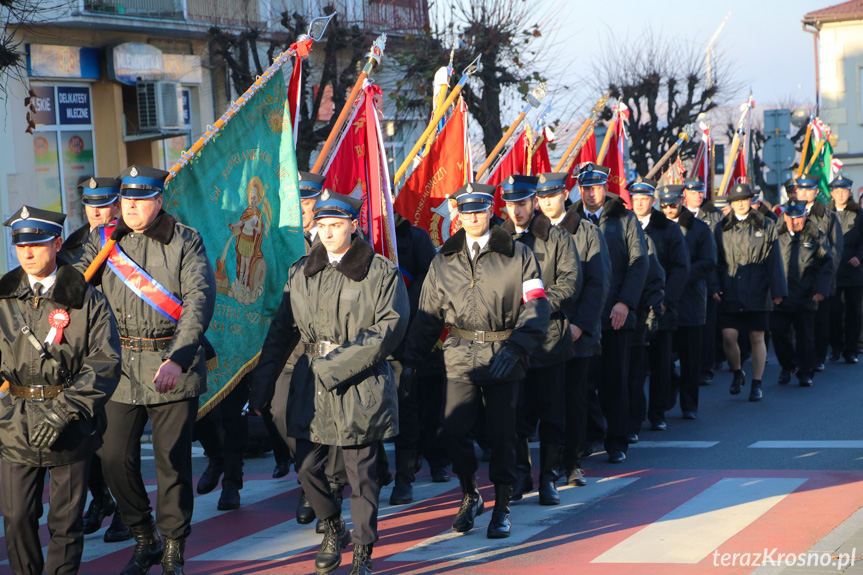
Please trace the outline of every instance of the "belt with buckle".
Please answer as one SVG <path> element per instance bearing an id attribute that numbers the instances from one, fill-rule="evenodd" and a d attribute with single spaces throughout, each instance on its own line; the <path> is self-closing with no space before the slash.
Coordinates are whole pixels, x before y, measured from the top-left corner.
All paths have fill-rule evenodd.
<path id="1" fill-rule="evenodd" d="M 39 402 L 49 399 L 57 397 L 64 388 L 62 385 L 46 385 L 24 386 L 10 385 L 10 393 L 12 396 Z"/>
<path id="2" fill-rule="evenodd" d="M 331 351 L 339 347 L 339 345 L 328 341 L 321 341 L 323 342 L 308 343 L 304 343 L 304 353 L 308 355 L 319 357 L 325 356 Z"/>
<path id="3" fill-rule="evenodd" d="M 482 343 L 507 340 L 511 335 L 513 330 L 493 331 L 467 330 L 451 327 L 449 333 L 456 338 L 469 341 L 476 343 Z"/>
<path id="4" fill-rule="evenodd" d="M 128 349 L 139 352 L 146 351 L 162 351 L 168 348 L 174 336 L 158 338 L 146 338 L 128 337 L 120 336 L 121 348 Z"/>

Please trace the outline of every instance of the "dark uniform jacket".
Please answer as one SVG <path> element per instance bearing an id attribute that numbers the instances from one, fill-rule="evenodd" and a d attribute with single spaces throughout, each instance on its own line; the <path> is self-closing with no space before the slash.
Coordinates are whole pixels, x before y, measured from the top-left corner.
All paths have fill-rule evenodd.
<path id="1" fill-rule="evenodd" d="M 459 230 L 445 242 L 433 261 L 423 287 L 418 315 L 411 329 L 404 362 L 413 366 L 420 365 L 446 325 L 466 330 L 497 332 L 513 330 L 508 340 L 481 343 L 457 338 L 450 333 L 442 346 L 448 379 L 479 384 L 492 384 L 496 382 L 488 372 L 493 356 L 505 347 L 515 350 L 519 358 L 518 364 L 510 373 L 506 381 L 518 381 L 525 376 L 529 357 L 542 342 L 549 325 L 550 305 L 547 297 L 533 297 L 524 302 L 526 282 L 540 279 L 540 268 L 532 251 L 524 245 L 514 241 L 509 233 L 494 224 L 490 230 L 490 239 L 472 264 L 467 252 L 465 230 Z"/>
<path id="2" fill-rule="evenodd" d="M 655 245 L 650 236 L 646 236 L 649 264 L 648 275 L 636 311 L 636 325 L 632 345 L 648 345 L 651 334 L 659 329 L 661 319 L 663 315 L 662 306 L 665 296 L 665 290 L 666 274 L 659 260 Z"/>
<path id="3" fill-rule="evenodd" d="M 711 277 L 715 277 L 717 262 L 716 242 L 712 230 L 708 224 L 696 218 L 692 212 L 684 208 L 680 210 L 677 223 L 684 235 L 688 248 L 690 263 L 686 286 L 678 306 L 678 326 L 698 326 L 706 324 L 706 309 L 708 294 L 707 284 Z"/>
<path id="4" fill-rule="evenodd" d="M 831 255 L 834 262 L 839 261 L 843 253 L 844 247 L 844 239 L 842 227 L 836 213 L 827 209 L 825 205 L 816 200 L 809 211 L 809 218 L 826 236 Z M 826 296 L 834 295 L 837 282 L 836 274 L 838 270 L 834 267 L 834 276 L 830 292 Z"/>
<path id="5" fill-rule="evenodd" d="M 63 263 L 74 264 L 82 257 L 84 244 L 88 241 L 90 233 L 90 227 L 89 222 L 85 224 L 70 234 L 68 236 L 64 242 L 59 257 Z"/>
<path id="6" fill-rule="evenodd" d="M 628 211 L 622 201 L 617 197 L 610 194 L 605 200 L 599 221 L 599 227 L 604 236 L 612 264 L 612 274 L 610 288 L 606 297 L 602 318 L 602 330 L 612 330 L 610 316 L 611 310 L 616 303 L 621 302 L 629 306 L 629 314 L 622 329 L 635 329 L 635 310 L 639 302 L 647 275 L 649 265 L 646 244 L 641 226 L 633 213 Z M 580 199 L 573 206 L 581 217 L 586 218 L 583 203 Z"/>
<path id="7" fill-rule="evenodd" d="M 580 275 L 582 279 L 582 290 L 566 311 L 569 322 L 582 330 L 582 335 L 574 343 L 574 357 L 589 357 L 601 354 L 601 340 L 602 320 L 601 316 L 611 281 L 611 261 L 603 235 L 595 225 L 580 216 L 575 208 L 569 208 L 558 226 L 570 233 L 574 239 L 580 260 Z"/>
<path id="8" fill-rule="evenodd" d="M 83 276 L 72 267 L 63 265 L 58 268 L 55 285 L 44 295 L 38 298 L 34 297 L 25 272 L 19 267 L 0 278 L 0 370 L 4 379 L 17 386 L 42 386 L 69 385 L 57 397 L 43 401 L 28 400 L 7 394 L 0 401 L 0 457 L 7 461 L 31 466 L 48 467 L 73 463 L 87 458 L 101 446 L 105 422 L 104 405 L 114 391 L 120 376 L 120 353 L 118 336 L 110 308 L 104 296 L 85 282 Z M 40 354 L 21 331 L 23 325 L 29 326 L 39 341 L 44 342 L 50 329 L 49 314 L 56 309 L 65 309 L 69 314 L 69 325 L 64 328 L 61 343 L 44 344 L 50 353 L 71 375 L 71 381 L 65 384 L 56 363 L 40 358 Z M 37 451 L 29 446 L 29 436 L 46 410 L 52 410 L 66 420 L 73 419 L 49 450 Z"/>
<path id="9" fill-rule="evenodd" d="M 657 256 L 665 274 L 664 295 L 664 304 L 666 308 L 659 322 L 658 329 L 665 330 L 671 330 L 676 329 L 678 320 L 678 307 L 686 285 L 689 272 L 690 258 L 687 245 L 680 227 L 676 225 L 658 210 L 652 209 L 644 231 L 653 241 Z"/>
<path id="10" fill-rule="evenodd" d="M 153 308 L 126 286 L 118 276 L 104 264 L 91 283 L 100 285 L 113 310 L 120 336 L 132 338 L 155 338 L 172 337 L 170 344 L 162 351 L 122 349 L 123 373 L 116 391 L 111 399 L 121 403 L 146 405 L 164 403 L 198 396 L 206 390 L 206 365 L 203 338 L 214 311 L 216 295 L 214 272 L 206 253 L 200 234 L 192 228 L 179 223 L 163 210 L 148 229 L 141 234 L 132 232 L 120 219 L 114 233 L 123 234 L 118 244 L 124 253 L 179 299 L 183 302 L 183 310 L 176 325 Z M 158 393 L 152 380 L 163 361 L 170 359 L 179 364 L 183 371 L 175 388 L 167 393 Z M 100 230 L 94 230 L 84 248 L 83 258 L 74 266 L 83 272 L 101 248 Z"/>
<path id="11" fill-rule="evenodd" d="M 579 258 L 574 241 L 568 232 L 552 225 L 550 219 L 541 212 L 536 212 L 532 218 L 526 231 L 519 235 L 512 220 L 506 220 L 502 228 L 512 234 L 513 239 L 529 247 L 534 253 L 540 267 L 541 277 L 551 309 L 549 326 L 542 344 L 530 355 L 530 367 L 545 367 L 566 361 L 574 357 L 574 348 L 567 318 L 566 311 L 576 300 L 581 291 L 582 283 Z"/>
<path id="12" fill-rule="evenodd" d="M 858 287 L 863 286 L 863 211 L 857 203 L 850 199 L 843 211 L 836 210 L 835 203 L 831 202 L 827 208 L 835 213 L 839 221 L 843 235 L 843 248 L 840 260 L 834 260 L 834 265 L 836 269 L 836 282 L 838 287 Z M 854 268 L 847 262 L 855 256 L 862 264 Z"/>
<path id="13" fill-rule="evenodd" d="M 776 222 L 778 221 L 778 215 L 771 210 L 771 209 L 767 207 L 764 202 L 760 202 L 756 210 L 767 218 Z"/>
<path id="14" fill-rule="evenodd" d="M 715 230 L 720 287 L 722 294 L 719 309 L 720 313 L 731 313 L 757 311 L 770 311 L 772 299 L 788 295 L 784 269 L 776 240 L 776 226 L 756 210 L 750 210 L 745 220 L 738 220 L 733 211 L 724 217 Z"/>
<path id="15" fill-rule="evenodd" d="M 819 230 L 810 219 L 800 232 L 792 235 L 787 228 L 784 220 L 778 227 L 778 242 L 786 275 L 788 294 L 775 309 L 779 311 L 790 312 L 815 311 L 819 305 L 811 298 L 817 293 L 827 296 L 831 287 L 834 268 L 828 241 L 824 233 Z"/>
<path id="16" fill-rule="evenodd" d="M 696 218 L 708 224 L 712 228 L 722 220 L 723 216 L 723 212 L 712 204 L 709 200 L 704 200 L 695 215 Z M 684 209 L 690 210 L 684 206 Z"/>
<path id="17" fill-rule="evenodd" d="M 323 356 L 302 355 L 294 367 L 286 402 L 273 405 L 274 421 L 290 436 L 326 445 L 349 446 L 363 445 L 398 434 L 397 390 L 392 369 L 387 360 L 405 334 L 409 316 L 408 296 L 396 266 L 387 259 L 375 253 L 369 243 L 355 235 L 341 262 L 331 266 L 324 244 L 316 243 L 308 254 L 292 265 L 280 306 L 274 317 L 263 346 L 259 363 L 252 375 L 251 406 L 261 406 L 273 396 L 276 380 L 296 344 L 331 342 L 335 347 Z"/>

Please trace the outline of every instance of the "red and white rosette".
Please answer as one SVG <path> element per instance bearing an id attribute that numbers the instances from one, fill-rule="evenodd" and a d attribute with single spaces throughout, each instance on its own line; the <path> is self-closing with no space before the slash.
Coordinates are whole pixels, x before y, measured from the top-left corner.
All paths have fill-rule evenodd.
<path id="1" fill-rule="evenodd" d="M 70 321 L 69 313 L 64 309 L 56 309 L 49 313 L 49 324 L 51 328 L 46 338 L 45 343 L 48 344 L 57 344 L 61 343 L 63 335 L 63 329 L 69 325 Z"/>

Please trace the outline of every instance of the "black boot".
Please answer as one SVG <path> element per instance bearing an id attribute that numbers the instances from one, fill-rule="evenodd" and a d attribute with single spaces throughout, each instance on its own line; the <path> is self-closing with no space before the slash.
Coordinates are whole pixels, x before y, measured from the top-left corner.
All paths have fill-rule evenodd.
<path id="1" fill-rule="evenodd" d="M 390 497 L 390 505 L 401 505 L 413 503 L 413 493 L 412 484 L 415 480 L 415 469 L 417 458 L 417 451 L 410 449 L 397 449 L 395 454 L 396 460 L 396 469 L 395 484 Z"/>
<path id="2" fill-rule="evenodd" d="M 762 391 L 761 384 L 760 380 L 753 379 L 752 381 L 749 399 L 750 402 L 757 402 L 761 400 L 763 396 Z"/>
<path id="3" fill-rule="evenodd" d="M 547 445 L 541 444 L 540 451 L 540 464 L 541 468 L 539 482 L 539 501 L 540 505 L 558 505 L 560 502 L 559 494 L 556 488 L 555 482 L 557 478 L 556 470 L 561 459 L 563 447 L 556 445 Z"/>
<path id="4" fill-rule="evenodd" d="M 524 494 L 534 490 L 533 480 L 531 472 L 531 461 L 529 444 L 527 438 L 523 439 L 519 438 L 516 444 L 516 480 L 514 484 L 511 488 L 510 501 L 518 501 L 522 499 Z"/>
<path id="5" fill-rule="evenodd" d="M 463 493 L 463 497 L 460 508 L 452 523 L 452 531 L 462 533 L 467 532 L 473 528 L 475 518 L 483 513 L 484 509 L 484 504 L 481 496 L 477 488 L 476 480 L 475 476 L 465 477 L 460 476 L 459 478 Z"/>
<path id="6" fill-rule="evenodd" d="M 130 527 L 136 543 L 134 551 L 130 560 L 121 572 L 121 575 L 147 575 L 151 566 L 158 564 L 161 561 L 163 553 L 163 547 L 161 539 L 155 528 L 152 518 L 147 522 L 140 525 Z"/>
<path id="7" fill-rule="evenodd" d="M 495 504 L 492 515 L 491 520 L 487 529 L 487 538 L 494 539 L 510 537 L 511 525 L 509 518 L 510 511 L 509 506 L 511 486 L 507 485 L 495 484 Z"/>
<path id="8" fill-rule="evenodd" d="M 331 493 L 335 499 L 336 505 L 340 510 L 343 502 L 343 497 L 344 485 L 339 484 L 335 483 L 330 483 L 329 486 Z M 322 534 L 325 532 L 324 529 L 323 521 L 319 519 L 316 524 L 316 528 L 315 529 L 316 533 Z"/>
<path id="9" fill-rule="evenodd" d="M 745 379 L 745 374 L 742 369 L 734 370 L 732 382 L 730 388 L 730 394 L 735 395 L 741 393 L 742 389 L 746 382 Z"/>
<path id="10" fill-rule="evenodd" d="M 217 510 L 231 510 L 238 509 L 240 506 L 241 500 L 238 486 L 233 481 L 223 480 L 222 485 L 222 491 L 217 506 Z"/>
<path id="11" fill-rule="evenodd" d="M 116 504 L 107 488 L 104 493 L 93 494 L 94 497 L 84 517 L 84 526 L 83 530 L 84 534 L 91 534 L 100 529 L 105 518 L 116 512 L 117 508 Z"/>
<path id="12" fill-rule="evenodd" d="M 114 514 L 110 525 L 103 536 L 103 540 L 109 543 L 126 541 L 132 538 L 133 535 L 129 527 L 125 525 L 122 520 L 118 509 Z"/>
<path id="13" fill-rule="evenodd" d="M 353 560 L 351 570 L 349 575 L 372 575 L 372 563 L 371 558 L 373 545 L 355 544 L 353 552 Z"/>
<path id="14" fill-rule="evenodd" d="M 217 510 L 232 510 L 240 507 L 240 491 L 243 486 L 243 453 L 227 452 L 224 458 L 224 475 L 222 481 L 222 491 L 217 506 Z"/>
<path id="15" fill-rule="evenodd" d="M 296 511 L 296 521 L 300 524 L 304 525 L 312 522 L 315 518 L 315 513 L 307 499 L 304 491 L 301 491 L 301 497 L 298 503 Z"/>
<path id="16" fill-rule="evenodd" d="M 215 489 L 224 470 L 224 461 L 221 457 L 217 458 L 214 457 L 209 460 L 208 465 L 199 479 L 197 486 L 197 493 L 202 495 L 209 493 Z"/>
<path id="17" fill-rule="evenodd" d="M 326 575 L 336 570 L 339 566 L 341 562 L 342 549 L 346 547 L 350 539 L 350 533 L 340 515 L 336 517 L 322 521 L 325 531 L 324 537 L 320 548 L 315 559 L 315 568 L 317 575 Z"/>
<path id="18" fill-rule="evenodd" d="M 184 563 L 184 557 L 185 539 L 175 539 L 165 538 L 164 554 L 161 560 L 161 564 L 163 569 L 163 575 L 184 575 L 183 567 Z"/>

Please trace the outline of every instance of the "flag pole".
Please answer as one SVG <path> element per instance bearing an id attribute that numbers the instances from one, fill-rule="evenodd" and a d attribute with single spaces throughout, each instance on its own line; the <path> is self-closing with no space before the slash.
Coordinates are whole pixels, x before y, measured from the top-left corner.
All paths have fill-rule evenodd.
<path id="1" fill-rule="evenodd" d="M 599 113 L 604 109 L 609 97 L 609 93 L 605 93 L 596 103 L 591 109 L 589 116 L 582 125 L 565 152 L 554 168 L 554 172 L 566 171 L 570 164 L 569 159 L 577 154 L 583 145 L 584 139 L 589 130 L 594 124 Z"/>
<path id="2" fill-rule="evenodd" d="M 827 140 L 827 137 L 823 137 L 816 145 L 815 149 L 807 164 L 803 174 L 808 174 L 821 152 Z"/>
<path id="3" fill-rule="evenodd" d="M 801 178 L 803 174 L 804 170 L 805 157 L 809 147 L 810 143 L 811 136 L 812 130 L 812 123 L 811 118 L 807 126 L 805 137 L 801 152 L 801 159 L 798 168 L 797 179 Z"/>
<path id="4" fill-rule="evenodd" d="M 366 63 L 352 89 L 325 143 L 323 148 L 317 157 L 311 172 L 317 174 L 321 171 L 337 138 L 341 131 L 350 113 L 362 87 L 364 82 L 375 66 L 379 65 L 386 43 L 387 36 L 384 32 L 374 42 L 368 55 Z"/>
<path id="5" fill-rule="evenodd" d="M 748 101 L 744 106 L 741 117 L 739 121 L 733 139 L 729 159 L 732 162 L 736 162 L 736 158 L 740 147 L 741 133 L 744 129 L 744 123 L 750 110 L 749 103 Z M 733 163 L 731 167 L 727 166 L 719 189 L 719 195 L 724 195 L 729 180 L 733 169 Z M 751 93 L 749 99 L 751 101 Z"/>
<path id="6" fill-rule="evenodd" d="M 541 101 L 546 96 L 546 83 L 542 82 L 533 89 L 531 93 L 527 95 L 528 102 L 494 148 L 488 155 L 476 174 L 477 181 L 484 175 L 501 150 L 524 120 L 528 111 L 534 107 L 538 107 Z"/>
<path id="7" fill-rule="evenodd" d="M 404 176 L 410 163 L 425 143 L 432 131 L 436 128 L 438 123 L 443 116 L 453 103 L 461 92 L 469 77 L 477 71 L 481 56 L 480 54 L 477 58 L 466 67 L 459 81 L 450 93 L 448 97 L 438 109 L 434 115 L 423 133 L 409 152 L 396 172 L 393 182 L 395 187 Z"/>
<path id="8" fill-rule="evenodd" d="M 693 122 L 683 127 L 676 141 L 669 149 L 651 169 L 645 177 L 651 180 L 661 168 L 678 149 L 682 143 L 688 141 L 693 137 L 695 130 L 695 123 Z M 697 122 L 700 118 L 698 116 L 696 120 Z"/>
<path id="9" fill-rule="evenodd" d="M 617 105 L 614 110 L 612 119 L 606 131 L 601 148 L 597 156 L 596 164 L 601 165 L 607 153 L 612 134 L 615 130 L 620 117 L 619 104 Z"/>

